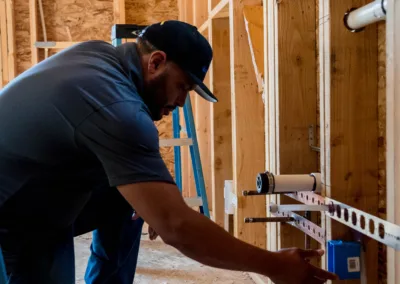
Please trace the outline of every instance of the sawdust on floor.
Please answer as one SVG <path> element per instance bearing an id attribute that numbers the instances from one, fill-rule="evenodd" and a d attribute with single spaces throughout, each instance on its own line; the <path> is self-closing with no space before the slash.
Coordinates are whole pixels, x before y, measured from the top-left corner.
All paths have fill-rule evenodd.
<path id="1" fill-rule="evenodd" d="M 147 283 L 174 284 L 206 283 L 225 284 L 254 284 L 248 274 L 243 272 L 230 271 L 208 267 L 201 264 L 188 258 L 172 247 L 164 244 L 159 238 L 155 241 L 150 241 L 146 235 L 143 235 L 142 238 L 136 274 L 134 283 L 138 283 L 142 284 Z M 76 277 L 76 284 L 84 284 L 84 275 L 89 254 L 89 248 L 91 241 L 91 234 L 87 234 L 75 238 Z"/>

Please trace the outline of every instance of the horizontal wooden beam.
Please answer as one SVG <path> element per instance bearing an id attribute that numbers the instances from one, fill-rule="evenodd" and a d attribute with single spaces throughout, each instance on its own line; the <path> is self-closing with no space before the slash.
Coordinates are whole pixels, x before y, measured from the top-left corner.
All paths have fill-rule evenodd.
<path id="1" fill-rule="evenodd" d="M 83 42 L 65 41 L 50 41 L 46 42 L 35 42 L 34 45 L 36 48 L 40 48 L 57 49 L 64 49 L 72 46 L 76 44 L 82 43 Z M 111 44 L 111 41 L 105 41 L 107 42 Z"/>

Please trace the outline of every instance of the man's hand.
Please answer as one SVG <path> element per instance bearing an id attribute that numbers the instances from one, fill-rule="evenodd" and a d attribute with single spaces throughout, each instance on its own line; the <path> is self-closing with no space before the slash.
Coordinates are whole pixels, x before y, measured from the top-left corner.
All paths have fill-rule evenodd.
<path id="1" fill-rule="evenodd" d="M 150 240 L 155 240 L 158 236 L 158 235 L 154 229 L 150 226 L 149 225 L 148 230 Z"/>
<path id="2" fill-rule="evenodd" d="M 337 276 L 333 274 L 318 268 L 310 264 L 309 259 L 320 257 L 325 253 L 321 250 L 304 250 L 296 248 L 290 248 L 288 249 L 283 249 L 275 253 L 276 267 L 276 273 L 271 274 L 270 279 L 276 284 L 317 284 L 324 283 L 328 280 L 337 280 Z"/>
<path id="3" fill-rule="evenodd" d="M 329 279 L 336 279 L 335 275 L 313 267 L 307 262 L 308 258 L 322 256 L 318 251 L 304 251 L 297 249 L 290 249 L 273 252 L 253 246 L 234 237 L 208 218 L 188 207 L 176 185 L 160 182 L 145 182 L 118 186 L 119 191 L 138 213 L 157 233 L 164 242 L 174 247 L 187 256 L 203 264 L 217 268 L 258 273 L 269 277 L 277 283 L 294 284 L 308 284 L 323 283 Z"/>

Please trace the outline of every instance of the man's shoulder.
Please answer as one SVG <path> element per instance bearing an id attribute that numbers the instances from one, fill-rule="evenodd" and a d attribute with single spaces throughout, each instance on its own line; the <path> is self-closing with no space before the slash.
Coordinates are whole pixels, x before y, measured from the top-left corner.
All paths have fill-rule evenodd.
<path id="1" fill-rule="evenodd" d="M 84 41 L 77 43 L 66 49 L 64 50 L 71 50 L 84 49 L 91 50 L 91 51 L 96 49 L 103 50 L 115 50 L 115 46 L 114 46 L 109 42 L 101 40 L 86 40 L 88 41 Z"/>

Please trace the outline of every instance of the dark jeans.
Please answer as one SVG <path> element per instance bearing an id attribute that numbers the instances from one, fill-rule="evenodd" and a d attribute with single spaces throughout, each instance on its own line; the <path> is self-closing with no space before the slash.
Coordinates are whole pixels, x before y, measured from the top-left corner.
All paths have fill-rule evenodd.
<path id="1" fill-rule="evenodd" d="M 0 244 L 4 257 L 10 284 L 25 284 L 29 283 L 52 284 L 75 284 L 74 237 L 92 231 L 93 240 L 90 249 L 91 254 L 87 266 L 85 277 L 85 283 L 92 284 L 102 283 L 123 284 L 133 283 L 137 261 L 143 222 L 140 218 L 135 221 L 131 220 L 133 210 L 130 206 L 115 188 L 108 188 L 104 187 L 87 194 L 84 198 L 78 198 L 76 204 L 82 203 L 78 214 L 68 216 L 75 216 L 68 226 L 55 226 L 53 222 L 49 227 L 40 220 L 57 220 L 57 216 L 39 219 L 32 211 L 32 218 L 25 223 L 22 221 L 29 218 L 29 212 L 16 218 L 20 223 L 0 222 Z M 21 203 L 30 206 L 21 198 L 19 202 L 10 205 L 8 209 L 0 212 L 1 220 L 7 219 L 5 214 L 18 210 Z M 68 218 L 59 216 L 64 222 Z M 66 202 L 61 207 L 65 206 Z"/>

